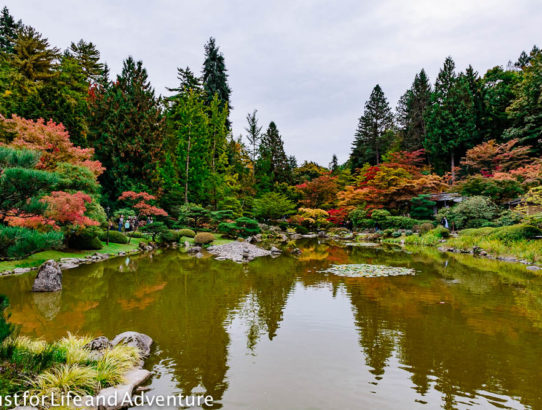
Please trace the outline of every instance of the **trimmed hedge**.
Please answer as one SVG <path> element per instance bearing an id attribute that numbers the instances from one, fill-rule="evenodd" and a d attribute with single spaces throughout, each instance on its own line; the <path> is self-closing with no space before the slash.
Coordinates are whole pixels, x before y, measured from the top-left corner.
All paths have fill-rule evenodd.
<path id="1" fill-rule="evenodd" d="M 235 222 L 223 222 L 219 224 L 217 230 L 228 237 L 233 238 L 239 237 L 237 236 L 246 237 L 251 236 L 260 233 L 260 229 L 257 221 L 253 219 L 246 217 L 240 217 L 235 220 Z"/>
<path id="2" fill-rule="evenodd" d="M 129 238 L 121 232 L 112 230 L 110 230 L 109 233 L 109 242 L 114 243 L 122 244 L 126 244 L 129 242 Z M 107 232 L 104 232 L 99 235 L 99 239 L 102 241 L 106 242 L 107 238 Z"/>
<path id="3" fill-rule="evenodd" d="M 76 234 L 70 236 L 67 243 L 68 247 L 72 249 L 79 250 L 97 250 L 102 249 L 103 245 L 99 238 L 94 230 L 84 230 Z"/>
<path id="4" fill-rule="evenodd" d="M 213 234 L 205 232 L 200 232 L 195 236 L 194 241 L 195 243 L 199 245 L 203 245 L 208 244 L 214 241 L 215 238 Z"/>
<path id="5" fill-rule="evenodd" d="M 22 258 L 37 252 L 61 247 L 63 242 L 64 237 L 61 232 L 54 231 L 43 233 L 32 229 L 20 227 L 16 227 L 0 226 L 0 256 L 15 258 Z"/>
<path id="6" fill-rule="evenodd" d="M 170 243 L 177 242 L 180 240 L 181 236 L 178 231 L 174 230 L 165 230 L 165 231 L 161 233 L 159 237 L 159 241 L 162 242 Z"/>
<path id="7" fill-rule="evenodd" d="M 187 237 L 194 238 L 196 234 L 193 230 L 189 229 L 180 229 L 178 232 L 181 237 Z"/>
<path id="8" fill-rule="evenodd" d="M 492 239 L 497 239 L 506 242 L 510 242 L 524 240 L 528 240 L 533 239 L 538 236 L 542 236 L 542 230 L 534 226 L 530 225 L 522 224 L 518 224 L 520 225 L 515 225 L 498 228 L 493 231 L 489 236 Z"/>

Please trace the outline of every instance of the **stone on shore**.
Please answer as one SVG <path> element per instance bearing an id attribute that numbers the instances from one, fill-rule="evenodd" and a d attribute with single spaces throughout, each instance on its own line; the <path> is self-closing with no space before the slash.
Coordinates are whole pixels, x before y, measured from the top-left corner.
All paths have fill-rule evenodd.
<path id="1" fill-rule="evenodd" d="M 150 353 L 150 349 L 153 342 L 152 338 L 147 335 L 133 331 L 127 331 L 116 336 L 111 342 L 112 345 L 115 346 L 120 343 L 125 345 L 137 347 L 143 357 L 147 357 Z"/>
<path id="2" fill-rule="evenodd" d="M 207 251 L 213 255 L 217 256 L 217 259 L 222 260 L 228 259 L 237 262 L 241 262 L 250 261 L 258 257 L 267 256 L 271 256 L 271 251 L 263 249 L 255 245 L 244 242 L 239 242 L 235 241 L 227 244 L 208 247 Z"/>
<path id="3" fill-rule="evenodd" d="M 37 292 L 53 292 L 62 290 L 62 272 L 57 262 L 53 260 L 48 260 L 41 265 L 39 269 L 32 288 L 32 291 Z"/>
<path id="4" fill-rule="evenodd" d="M 130 403 L 129 400 L 131 397 L 135 388 L 146 381 L 150 377 L 151 373 L 147 370 L 143 369 L 133 369 L 126 372 L 123 377 L 125 379 L 123 384 L 103 389 L 99 393 L 97 397 L 97 403 L 107 403 L 106 410 L 115 410 L 128 407 Z"/>

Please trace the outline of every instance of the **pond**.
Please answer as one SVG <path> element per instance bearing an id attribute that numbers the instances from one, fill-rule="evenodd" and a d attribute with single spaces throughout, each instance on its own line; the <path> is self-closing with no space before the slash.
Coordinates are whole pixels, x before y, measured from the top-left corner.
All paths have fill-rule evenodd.
<path id="1" fill-rule="evenodd" d="M 503 408 L 542 408 L 542 278 L 528 273 L 523 266 L 475 258 L 468 255 L 445 255 L 429 249 L 416 249 L 410 252 L 387 248 L 344 247 L 309 241 L 299 244 L 304 253 L 297 257 L 286 255 L 273 259 L 265 257 L 244 265 L 207 258 L 198 259 L 175 251 L 118 258 L 64 272 L 64 291 L 52 294 L 34 294 L 30 292 L 34 274 L 0 279 L 0 291 L 11 299 L 11 322 L 19 324 L 21 333 L 53 340 L 71 333 L 113 336 L 129 329 L 149 334 L 156 343 L 145 367 L 154 372 L 147 395 L 209 393 L 215 400 L 214 407 L 227 409 L 434 408 L 496 407 Z M 353 278 L 318 272 L 333 265 L 353 263 L 378 264 L 416 269 L 416 276 Z"/>

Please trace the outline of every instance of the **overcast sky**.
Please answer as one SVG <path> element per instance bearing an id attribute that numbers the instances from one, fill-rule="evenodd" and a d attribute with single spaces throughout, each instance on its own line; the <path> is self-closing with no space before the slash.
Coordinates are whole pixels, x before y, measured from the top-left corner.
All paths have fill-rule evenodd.
<path id="1" fill-rule="evenodd" d="M 13 15 L 38 29 L 56 46 L 64 48 L 81 38 L 95 43 L 114 74 L 119 72 L 124 58 L 130 55 L 143 61 L 155 90 L 164 95 L 166 87 L 176 86 L 176 68 L 190 66 L 196 73 L 201 71 L 204 44 L 210 36 L 215 37 L 225 57 L 232 94 L 232 118 L 234 134 L 244 133 L 246 113 L 257 108 L 260 121 L 265 126 L 273 119 L 284 139 L 287 153 L 295 155 L 299 163 L 310 159 L 327 166 L 334 152 L 342 163 L 348 156 L 358 118 L 374 85 L 380 83 L 392 107 L 410 85 L 416 72 L 425 67 L 432 83 L 446 55 L 451 55 L 461 71 L 470 63 L 482 74 L 488 68 L 516 60 L 522 50 L 530 50 L 533 44 L 541 45 L 542 9 L 540 0 L 280 0 L 265 1 L 249 0 L 86 0 L 7 0 L 6 4 Z"/>

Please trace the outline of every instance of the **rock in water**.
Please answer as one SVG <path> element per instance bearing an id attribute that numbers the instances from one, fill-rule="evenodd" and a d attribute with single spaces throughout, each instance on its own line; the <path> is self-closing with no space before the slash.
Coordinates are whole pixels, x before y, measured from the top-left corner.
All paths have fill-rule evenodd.
<path id="1" fill-rule="evenodd" d="M 53 260 L 48 260 L 41 265 L 39 269 L 32 288 L 32 291 L 37 292 L 53 292 L 62 290 L 62 272 L 57 262 Z"/>
<path id="2" fill-rule="evenodd" d="M 120 334 L 115 337 L 111 342 L 112 345 L 115 346 L 120 343 L 125 345 L 137 347 L 140 351 L 142 356 L 147 357 L 150 353 L 150 349 L 153 342 L 152 338 L 147 335 L 133 331 L 129 331 Z"/>
<path id="3" fill-rule="evenodd" d="M 100 351 L 108 349 L 112 347 L 112 344 L 107 337 L 103 336 L 101 336 L 94 339 L 84 346 L 84 348 L 89 350 L 96 351 Z"/>

